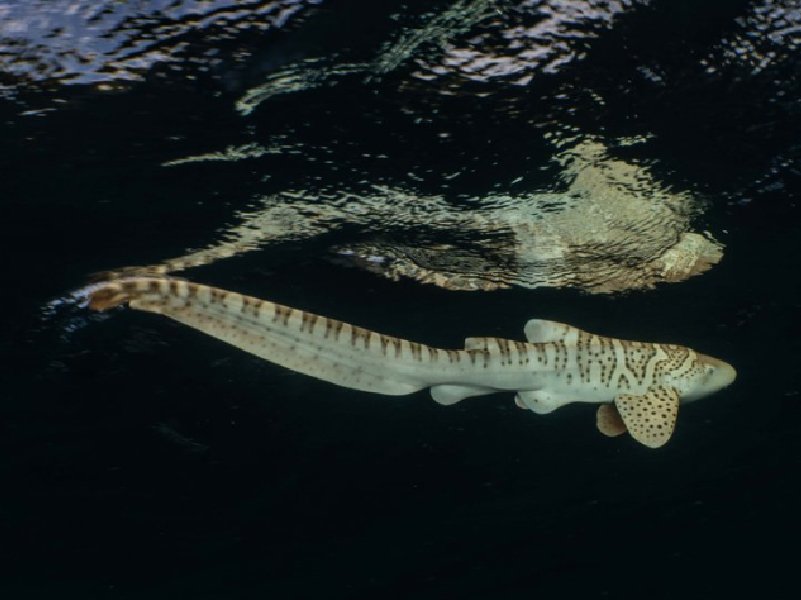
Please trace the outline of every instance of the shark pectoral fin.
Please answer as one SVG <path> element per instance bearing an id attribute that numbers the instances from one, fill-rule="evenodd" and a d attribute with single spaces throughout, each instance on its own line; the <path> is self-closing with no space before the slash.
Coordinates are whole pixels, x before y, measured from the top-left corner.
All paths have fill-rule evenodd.
<path id="1" fill-rule="evenodd" d="M 615 405 L 625 426 L 634 439 L 651 448 L 656 448 L 665 444 L 673 433 L 678 412 L 679 400 L 678 392 L 674 388 L 656 387 L 649 389 L 645 395 L 638 396 L 630 395 L 623 395 L 615 397 Z"/>
<path id="2" fill-rule="evenodd" d="M 446 384 L 436 385 L 431 387 L 431 395 L 434 400 L 440 404 L 445 405 L 452 405 L 468 397 L 494 393 L 496 389 L 474 386 Z"/>
<path id="3" fill-rule="evenodd" d="M 599 431 L 603 434 L 609 437 L 616 437 L 626 432 L 627 428 L 615 406 L 611 404 L 603 404 L 598 407 L 596 415 L 596 424 Z"/>
<path id="4" fill-rule="evenodd" d="M 576 328 L 569 325 L 554 321 L 539 319 L 531 319 L 526 324 L 524 328 L 524 333 L 529 343 L 542 343 L 558 341 L 564 339 L 565 335 L 571 331 L 581 331 Z"/>

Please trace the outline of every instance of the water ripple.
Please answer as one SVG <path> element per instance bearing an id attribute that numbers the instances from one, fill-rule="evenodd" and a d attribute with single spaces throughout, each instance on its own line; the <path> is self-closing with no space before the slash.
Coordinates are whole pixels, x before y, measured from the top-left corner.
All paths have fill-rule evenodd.
<path id="1" fill-rule="evenodd" d="M 264 0 L 241 2 L 234 0 L 148 0 L 132 3 L 113 0 L 30 0 L 23 2 L 0 0 L 0 83 L 6 95 L 13 95 L 15 87 L 32 88 L 58 84 L 91 84 L 110 89 L 143 79 L 156 65 L 169 65 L 171 70 L 203 72 L 223 61 L 220 45 L 240 37 L 244 32 L 280 29 L 322 0 Z"/>

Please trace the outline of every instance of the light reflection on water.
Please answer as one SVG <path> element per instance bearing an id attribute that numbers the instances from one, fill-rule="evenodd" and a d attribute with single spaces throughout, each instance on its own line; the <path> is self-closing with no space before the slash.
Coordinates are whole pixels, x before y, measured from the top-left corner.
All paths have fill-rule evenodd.
<path id="1" fill-rule="evenodd" d="M 142 80 L 155 65 L 171 63 L 174 69 L 190 74 L 194 68 L 204 71 L 221 63 L 220 47 L 250 31 L 265 31 L 282 28 L 321 0 L 273 0 L 243 3 L 232 0 L 179 0 L 147 0 L 143 2 L 120 2 L 113 0 L 1 0 L 0 5 L 0 69 L 6 84 L 2 89 L 12 95 L 16 86 L 79 84 L 103 84 L 107 87 Z M 202 33 L 202 43 L 193 37 Z"/>
<path id="2" fill-rule="evenodd" d="M 679 72 L 692 73 L 694 84 L 741 76 L 766 77 L 793 66 L 801 34 L 799 2 L 774 0 L 755 3 L 732 18 L 720 40 L 689 52 L 678 68 L 664 59 L 647 58 L 608 82 L 589 73 L 574 77 L 581 63 L 597 60 L 595 43 L 630 27 L 630 18 L 648 16 L 652 3 L 643 1 L 549 0 L 545 1 L 457 0 L 420 5 L 394 5 L 374 20 L 396 26 L 369 39 L 341 39 L 334 52 L 321 52 L 311 43 L 295 61 L 292 51 L 281 57 L 272 37 L 262 50 L 245 38 L 250 31 L 284 31 L 288 37 L 331 7 L 319 0 L 278 0 L 252 3 L 183 1 L 130 4 L 66 1 L 20 3 L 0 0 L 0 59 L 8 94 L 37 85 L 113 84 L 140 80 L 156 65 L 173 63 L 175 79 L 192 78 L 192 68 L 215 72 L 253 61 L 269 71 L 257 85 L 240 89 L 235 104 L 252 140 L 164 161 L 165 168 L 207 162 L 242 163 L 244 176 L 270 178 L 270 157 L 297 157 L 313 187 L 279 182 L 238 214 L 239 222 L 220 228 L 218 243 L 150 268 L 172 272 L 289 240 L 307 239 L 353 224 L 365 235 L 332 249 L 339 258 L 390 278 L 409 277 L 451 289 L 489 290 L 505 287 L 576 287 L 593 293 L 645 289 L 705 272 L 722 258 L 721 232 L 706 233 L 699 224 L 707 204 L 701 186 L 663 181 L 652 173 L 670 171 L 650 151 L 650 140 L 660 137 L 636 111 L 638 90 L 673 90 Z M 392 91 L 394 102 L 369 104 L 361 123 L 386 130 L 386 137 L 366 144 L 346 121 L 337 131 L 339 138 L 308 143 L 305 134 L 341 117 L 337 109 L 301 120 L 270 121 L 270 104 L 281 97 L 320 94 L 344 84 L 364 102 Z M 797 167 L 798 145 L 773 158 L 749 190 L 720 194 L 741 205 L 756 188 L 780 189 L 782 172 Z M 464 128 L 495 139 L 494 126 L 505 118 L 524 131 L 509 150 L 459 146 Z M 423 158 L 400 163 L 398 154 L 414 154 L 421 143 L 402 128 L 431 128 L 449 151 L 436 172 Z M 768 81 L 766 100 L 780 113 L 798 82 Z M 453 181 L 484 174 L 493 180 L 489 190 L 449 192 Z M 634 124 L 622 129 L 644 143 L 632 145 L 624 137 L 606 134 L 603 119 L 619 115 Z M 542 161 L 525 160 L 506 170 L 499 168 L 513 155 L 527 154 L 537 144 L 551 154 Z M 399 170 L 392 181 L 373 174 L 379 159 Z M 461 115 L 451 111 L 450 95 L 475 100 Z M 531 172 L 548 164 L 554 172 L 531 181 Z M 439 179 L 442 193 L 431 191 L 429 179 Z M 616 151 L 627 145 L 635 149 L 625 159 Z M 21 114 L 46 114 L 51 108 Z"/>

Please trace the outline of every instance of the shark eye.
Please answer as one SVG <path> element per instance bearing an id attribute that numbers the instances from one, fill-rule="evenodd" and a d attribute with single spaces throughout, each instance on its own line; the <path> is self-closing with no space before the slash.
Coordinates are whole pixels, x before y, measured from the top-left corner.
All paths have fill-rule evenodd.
<path id="1" fill-rule="evenodd" d="M 708 365 L 705 367 L 705 371 L 706 375 L 711 375 L 715 372 L 715 368 L 712 366 L 710 365 Z"/>

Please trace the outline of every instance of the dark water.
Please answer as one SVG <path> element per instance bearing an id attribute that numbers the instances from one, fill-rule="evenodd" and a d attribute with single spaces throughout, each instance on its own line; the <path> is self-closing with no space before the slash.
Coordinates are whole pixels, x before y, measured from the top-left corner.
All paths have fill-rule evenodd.
<path id="1" fill-rule="evenodd" d="M 0 333 L 2 392 L 0 396 L 0 588 L 5 598 L 343 598 L 716 597 L 734 592 L 794 597 L 799 518 L 801 449 L 801 311 L 798 240 L 801 233 L 801 5 L 792 1 L 636 2 L 173 2 L 14 2 L 0 1 L 0 94 L 4 276 Z M 465 336 L 494 335 L 520 339 L 522 324 L 531 317 L 552 318 L 615 337 L 683 343 L 733 363 L 740 374 L 733 387 L 681 411 L 674 439 L 658 452 L 597 434 L 592 407 L 571 405 L 545 417 L 521 412 L 502 394 L 440 408 L 425 393 L 395 398 L 353 392 L 279 369 L 164 319 L 127 310 L 101 315 L 57 302 L 99 270 L 159 262 L 211 244 L 267 195 L 302 190 L 326 199 L 385 186 L 420 197 L 441 196 L 462 210 L 482 210 L 482 199 L 557 187 L 554 138 L 569 146 L 587 139 L 602 143 L 610 156 L 645 166 L 668 188 L 686 191 L 697 204 L 690 226 L 725 245 L 721 261 L 699 276 L 649 289 L 594 295 L 572 285 L 459 292 L 406 278 L 393 281 L 339 259 L 335 248 L 365 243 L 420 245 L 422 222 L 328 221 L 331 229 L 264 242 L 253 252 L 190 270 L 185 276 L 423 342 L 458 348 Z M 230 148 L 261 148 L 248 158 L 168 163 Z M 428 228 L 425 243 L 452 242 L 457 232 Z"/>

